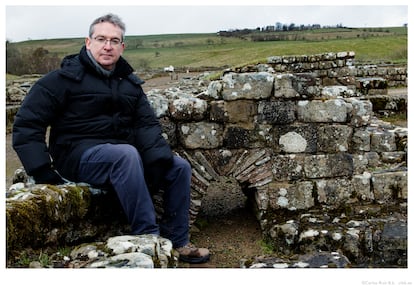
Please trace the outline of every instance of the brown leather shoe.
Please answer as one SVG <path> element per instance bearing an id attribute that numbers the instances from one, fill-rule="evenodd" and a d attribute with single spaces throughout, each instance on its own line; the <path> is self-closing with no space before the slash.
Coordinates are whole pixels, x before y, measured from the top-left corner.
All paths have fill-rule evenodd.
<path id="1" fill-rule="evenodd" d="M 198 248 L 189 242 L 188 244 L 182 247 L 176 249 L 179 254 L 179 259 L 182 261 L 190 263 L 203 263 L 208 261 L 210 257 L 209 249 L 205 248 Z"/>

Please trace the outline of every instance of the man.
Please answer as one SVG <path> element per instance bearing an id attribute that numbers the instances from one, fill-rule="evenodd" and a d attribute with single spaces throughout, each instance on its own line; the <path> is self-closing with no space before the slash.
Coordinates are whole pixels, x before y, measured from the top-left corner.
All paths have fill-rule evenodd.
<path id="1" fill-rule="evenodd" d="M 125 25 L 117 15 L 109 14 L 96 19 L 90 26 L 89 34 L 79 54 L 68 56 L 62 61 L 61 68 L 44 76 L 30 90 L 16 116 L 13 128 L 13 146 L 28 174 L 38 183 L 58 184 L 63 183 L 62 177 L 74 182 L 85 182 L 95 186 L 110 186 L 115 190 L 130 224 L 133 234 L 154 234 L 161 235 L 171 240 L 175 249 L 179 252 L 181 260 L 192 263 L 202 263 L 209 259 L 209 249 L 195 247 L 189 241 L 189 218 L 191 167 L 187 161 L 173 154 L 168 144 L 162 135 L 160 125 L 141 87 L 142 81 L 133 74 L 133 69 L 121 55 L 124 50 Z M 164 190 L 164 213 L 159 225 L 156 221 L 156 216 L 150 193 L 149 187 Z M 45 141 L 46 130 L 50 126 L 49 146 Z"/>

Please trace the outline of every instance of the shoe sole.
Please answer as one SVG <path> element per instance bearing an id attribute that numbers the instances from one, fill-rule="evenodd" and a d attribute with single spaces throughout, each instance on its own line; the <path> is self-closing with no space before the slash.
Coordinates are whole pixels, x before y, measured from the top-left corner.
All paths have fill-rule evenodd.
<path id="1" fill-rule="evenodd" d="M 208 256 L 198 257 L 190 257 L 192 258 L 185 256 L 180 256 L 179 259 L 184 262 L 195 264 L 202 263 L 204 263 L 208 261 L 210 257 L 210 255 L 206 255 Z"/>

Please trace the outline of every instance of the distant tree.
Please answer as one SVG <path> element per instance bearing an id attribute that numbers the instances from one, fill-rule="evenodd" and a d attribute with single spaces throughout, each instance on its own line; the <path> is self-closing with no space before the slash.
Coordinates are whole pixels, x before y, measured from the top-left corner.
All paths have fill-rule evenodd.
<path id="1" fill-rule="evenodd" d="M 6 73 L 18 75 L 22 74 L 23 60 L 20 52 L 15 46 L 15 45 L 8 41 L 6 41 Z"/>
<path id="2" fill-rule="evenodd" d="M 143 40 L 141 39 L 135 39 L 134 42 L 135 48 L 139 48 L 143 46 Z"/>
<path id="3" fill-rule="evenodd" d="M 12 74 L 18 75 L 27 74 L 31 74 L 35 73 L 44 74 L 58 68 L 60 64 L 61 60 L 58 56 L 54 54 L 50 54 L 49 51 L 41 47 L 27 53 L 23 53 L 16 48 L 15 45 L 9 42 L 6 42 L 6 72 Z"/>
<path id="4" fill-rule="evenodd" d="M 283 28 L 283 24 L 279 22 L 276 22 L 276 23 L 275 27 L 276 31 L 281 31 Z"/>
<path id="5" fill-rule="evenodd" d="M 39 47 L 33 52 L 31 56 L 27 61 L 29 64 L 29 69 L 30 73 L 37 73 L 44 74 L 50 71 L 59 67 L 61 61 L 56 55 L 50 54 L 49 55 L 49 51 L 41 47 Z"/>

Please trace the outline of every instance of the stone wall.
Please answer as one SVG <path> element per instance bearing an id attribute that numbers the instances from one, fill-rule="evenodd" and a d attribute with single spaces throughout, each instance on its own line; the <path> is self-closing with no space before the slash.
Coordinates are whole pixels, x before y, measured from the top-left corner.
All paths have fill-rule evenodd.
<path id="1" fill-rule="evenodd" d="M 389 65 L 354 65 L 355 52 L 346 52 L 332 53 L 326 53 L 313 55 L 291 56 L 276 56 L 268 58 L 268 63 L 274 68 L 275 72 L 290 72 L 294 73 L 311 72 L 316 73 L 317 77 L 323 80 L 325 85 L 331 85 L 335 82 L 346 85 L 353 84 L 361 79 L 372 78 L 383 79 L 388 87 L 398 87 L 407 86 L 407 66 Z"/>
<path id="2" fill-rule="evenodd" d="M 406 214 L 408 192 L 406 163 L 407 149 L 407 129 L 396 127 L 377 120 L 373 115 L 371 102 L 361 97 L 364 93 L 359 84 L 357 69 L 353 65 L 354 52 L 345 52 L 297 57 L 270 57 L 267 63 L 226 71 L 218 81 L 199 80 L 183 87 L 148 91 L 148 99 L 162 123 L 165 137 L 177 153 L 189 160 L 193 168 L 191 211 L 191 224 L 196 218 L 206 194 L 222 182 L 231 182 L 253 201 L 264 236 L 277 252 L 286 255 L 316 251 L 340 251 L 346 254 L 354 264 L 406 265 L 407 253 L 407 227 Z M 159 206 L 162 197 L 154 197 Z"/>
<path id="3" fill-rule="evenodd" d="M 372 102 L 361 97 L 364 93 L 359 88 L 352 64 L 353 53 L 330 53 L 304 59 L 312 59 L 307 69 L 303 63 L 294 67 L 300 72 L 284 72 L 283 63 L 291 63 L 291 59 L 279 58 L 269 58 L 270 65 L 257 65 L 226 72 L 220 80 L 211 82 L 206 90 L 195 95 L 175 90 L 150 93 L 149 97 L 155 109 L 164 122 L 165 135 L 178 152 L 190 161 L 193 167 L 192 213 L 195 217 L 206 193 L 213 183 L 235 180 L 245 194 L 254 198 L 258 218 L 264 234 L 277 250 L 285 255 L 320 247 L 329 251 L 340 249 L 348 254 L 357 263 L 373 262 L 385 258 L 375 256 L 379 246 L 370 233 L 384 233 L 384 227 L 406 229 L 407 173 L 406 169 L 407 131 L 382 122 L 373 117 Z M 404 264 L 405 243 L 400 243 L 390 251 L 398 252 L 399 263 Z M 391 216 L 387 212 L 391 207 L 399 215 Z M 386 258 L 396 264 L 395 253 Z M 370 212 L 372 208 L 379 212 L 374 215 Z"/>

